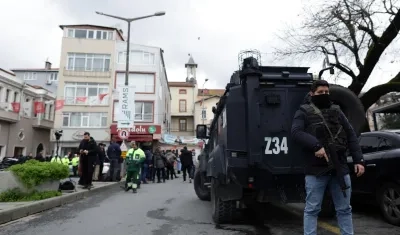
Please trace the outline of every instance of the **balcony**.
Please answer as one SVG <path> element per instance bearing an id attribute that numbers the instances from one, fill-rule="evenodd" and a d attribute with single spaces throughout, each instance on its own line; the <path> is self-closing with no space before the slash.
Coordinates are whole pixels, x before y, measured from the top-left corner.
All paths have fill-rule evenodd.
<path id="1" fill-rule="evenodd" d="M 0 106 L 0 120 L 3 121 L 14 123 L 18 122 L 19 121 L 19 117 L 18 113 L 16 113 L 12 111 L 6 110 L 8 109 L 2 109 Z"/>
<path id="2" fill-rule="evenodd" d="M 74 68 L 72 69 L 64 68 L 63 72 L 63 76 L 72 77 L 84 77 L 103 78 L 111 78 L 112 75 L 111 70 L 107 69 L 95 69 L 89 70 L 86 68 Z"/>
<path id="3" fill-rule="evenodd" d="M 38 118 L 32 118 L 32 126 L 33 128 L 48 129 L 50 130 L 51 129 L 54 127 L 54 121 Z"/>

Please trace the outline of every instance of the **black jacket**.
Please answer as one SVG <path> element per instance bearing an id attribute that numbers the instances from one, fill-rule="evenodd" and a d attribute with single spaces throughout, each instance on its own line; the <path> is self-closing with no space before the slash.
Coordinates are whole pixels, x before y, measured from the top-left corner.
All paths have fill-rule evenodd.
<path id="1" fill-rule="evenodd" d="M 318 160 L 315 156 L 315 147 L 322 144 L 318 141 L 316 137 L 306 132 L 305 130 L 308 126 L 307 116 L 302 110 L 298 110 L 295 114 L 292 124 L 291 133 L 293 140 L 303 146 L 303 153 L 305 157 L 305 174 L 315 175 L 324 170 L 318 165 Z M 340 111 L 339 121 L 347 135 L 348 149 L 352 157 L 355 164 L 363 164 L 363 157 L 358 141 L 358 139 L 351 125 L 345 115 Z M 342 156 L 344 160 L 343 164 L 342 162 L 343 173 L 350 173 L 347 164 L 347 156 Z"/>
<path id="2" fill-rule="evenodd" d="M 181 153 L 180 157 L 182 166 L 186 167 L 194 165 L 193 160 L 192 152 L 184 149 L 181 152 Z"/>
<path id="3" fill-rule="evenodd" d="M 98 147 L 94 139 L 90 138 L 92 139 L 86 140 L 82 140 L 79 146 L 79 150 L 87 150 L 88 152 L 88 154 L 86 155 L 82 153 L 81 155 L 82 157 L 86 157 L 87 156 L 90 160 L 95 161 L 97 157 L 98 151 Z"/>

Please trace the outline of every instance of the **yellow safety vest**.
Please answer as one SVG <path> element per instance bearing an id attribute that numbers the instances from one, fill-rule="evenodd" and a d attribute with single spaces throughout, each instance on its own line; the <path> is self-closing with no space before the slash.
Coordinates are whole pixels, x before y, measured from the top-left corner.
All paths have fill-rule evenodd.
<path id="1" fill-rule="evenodd" d="M 79 164 L 79 157 L 74 157 L 72 160 L 72 166 L 78 166 Z"/>

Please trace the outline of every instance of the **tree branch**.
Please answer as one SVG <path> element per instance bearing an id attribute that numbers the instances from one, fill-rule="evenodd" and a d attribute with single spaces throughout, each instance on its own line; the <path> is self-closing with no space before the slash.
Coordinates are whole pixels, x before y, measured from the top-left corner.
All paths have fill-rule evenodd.
<path id="1" fill-rule="evenodd" d="M 376 86 L 372 88 L 365 93 L 360 97 L 360 99 L 364 106 L 365 111 L 366 111 L 382 96 L 388 93 L 393 92 L 400 92 L 400 71 L 398 74 L 387 83 Z"/>
<path id="2" fill-rule="evenodd" d="M 364 69 L 360 70 L 360 72 L 357 77 L 357 79 L 353 80 L 349 87 L 355 94 L 359 94 L 364 86 L 384 51 L 397 36 L 399 32 L 398 30 L 400 27 L 400 11 L 398 11 L 395 16 L 386 29 L 382 34 L 382 35 L 377 42 L 372 44 L 368 51 L 364 61 Z"/>

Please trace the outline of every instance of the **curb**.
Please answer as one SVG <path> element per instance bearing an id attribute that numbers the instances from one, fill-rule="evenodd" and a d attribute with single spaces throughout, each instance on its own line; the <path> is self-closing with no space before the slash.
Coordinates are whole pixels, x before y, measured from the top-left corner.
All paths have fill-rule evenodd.
<path id="1" fill-rule="evenodd" d="M 48 210 L 65 205 L 66 204 L 72 203 L 77 201 L 91 196 L 99 192 L 105 191 L 114 187 L 120 186 L 120 182 L 116 182 L 111 184 L 110 184 L 99 187 L 95 187 L 90 190 L 81 191 L 43 200 L 29 203 L 29 204 L 18 207 L 11 209 L 0 211 L 0 225 L 15 220 Z"/>

